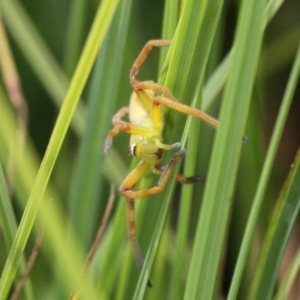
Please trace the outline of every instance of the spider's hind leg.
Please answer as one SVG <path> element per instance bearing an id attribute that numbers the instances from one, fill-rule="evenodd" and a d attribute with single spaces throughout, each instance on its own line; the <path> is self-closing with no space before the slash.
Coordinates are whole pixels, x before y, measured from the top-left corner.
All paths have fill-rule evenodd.
<path id="1" fill-rule="evenodd" d="M 180 173 L 176 175 L 176 179 L 179 183 L 184 184 L 192 184 L 196 183 L 205 182 L 206 178 L 206 176 L 198 176 L 200 175 L 191 176 L 187 177 Z M 154 173 L 161 175 L 163 171 L 164 172 L 166 168 L 166 166 L 165 165 L 159 164 L 160 165 L 156 165 L 155 168 Z"/>

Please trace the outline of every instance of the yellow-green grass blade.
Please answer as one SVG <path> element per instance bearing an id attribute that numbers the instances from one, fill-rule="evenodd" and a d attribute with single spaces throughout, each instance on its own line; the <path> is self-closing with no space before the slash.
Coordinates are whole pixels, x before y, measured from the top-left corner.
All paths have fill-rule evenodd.
<path id="1" fill-rule="evenodd" d="M 56 105 L 60 107 L 63 99 L 68 89 L 69 81 L 65 73 L 54 56 L 36 27 L 31 20 L 23 6 L 16 0 L 8 1 L 4 0 L 0 2 L 1 10 L 8 29 L 26 58 L 31 67 L 49 94 Z M 75 133 L 80 137 L 82 134 L 86 120 L 86 106 L 82 101 L 78 103 L 71 125 Z M 113 166 L 114 162 L 111 158 L 112 156 L 116 157 L 117 154 L 113 146 L 110 151 L 114 154 L 107 157 L 106 165 Z M 118 156 L 117 160 L 121 160 Z"/>
<path id="2" fill-rule="evenodd" d="M 44 241 L 47 243 L 46 252 L 49 255 L 48 260 L 53 263 L 53 258 L 57 257 L 58 265 L 64 272 L 56 272 L 62 281 L 61 286 L 68 295 L 78 281 L 82 267 L 83 259 L 78 246 L 71 238 L 66 245 L 65 238 L 65 227 L 62 209 L 57 207 L 57 201 L 58 197 L 56 192 L 49 185 L 45 195 L 46 200 L 52 199 L 50 204 L 40 207 L 46 211 L 39 217 L 43 219 L 43 225 L 45 229 Z M 10 148 L 20 149 L 18 134 L 17 120 L 2 89 L 0 89 L 0 100 L 1 106 L 0 115 L 2 122 L 7 126 L 1 126 L 0 135 L 2 143 L 0 149 L 1 161 L 8 162 L 8 155 L 14 162 L 14 190 L 17 197 L 24 204 L 27 200 L 34 182 L 40 164 L 38 157 L 30 141 L 26 141 L 22 146 L 22 153 L 15 152 L 9 152 Z M 90 296 L 90 290 L 85 283 L 81 284 Z M 41 222 L 38 222 L 37 226 L 39 231 Z M 14 247 L 12 242 L 10 249 Z M 19 278 L 14 279 L 17 283 Z"/>
<path id="3" fill-rule="evenodd" d="M 87 117 L 88 121 L 82 137 L 81 145 L 70 197 L 70 217 L 74 227 L 82 239 L 86 249 L 91 245 L 91 241 L 94 236 L 94 232 L 98 221 L 100 212 L 104 210 L 104 204 L 108 197 L 104 197 L 104 185 L 107 184 L 103 179 L 102 175 L 106 156 L 102 154 L 103 142 L 108 131 L 111 126 L 111 116 L 113 115 L 122 72 L 121 68 L 124 57 L 124 49 L 126 40 L 131 9 L 131 1 L 124 1 L 117 10 L 96 63 L 91 82 L 88 99 L 89 107 Z M 112 176 L 117 177 L 121 170 L 117 161 L 115 160 L 108 173 Z M 124 171 L 120 173 L 124 178 L 126 173 Z M 129 77 L 126 73 L 125 80 Z"/>
<path id="4" fill-rule="evenodd" d="M 87 79 L 92 67 L 98 51 L 106 33 L 117 5 L 118 1 L 103 1 L 98 10 L 91 31 L 76 70 L 57 121 L 44 158 L 38 173 L 19 227 L 1 277 L 0 286 L 0 299 L 6 298 L 15 275 L 16 269 L 32 228 L 33 224 L 44 194 L 50 176 L 58 154 L 75 110 L 77 104 Z"/>

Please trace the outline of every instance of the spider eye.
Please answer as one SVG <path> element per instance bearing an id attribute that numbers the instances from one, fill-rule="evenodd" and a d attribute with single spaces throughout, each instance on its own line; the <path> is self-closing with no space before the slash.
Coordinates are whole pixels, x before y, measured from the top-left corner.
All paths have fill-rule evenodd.
<path id="1" fill-rule="evenodd" d="M 137 149 L 136 143 L 132 143 L 130 147 L 131 154 L 134 156 L 136 156 L 136 147 Z"/>

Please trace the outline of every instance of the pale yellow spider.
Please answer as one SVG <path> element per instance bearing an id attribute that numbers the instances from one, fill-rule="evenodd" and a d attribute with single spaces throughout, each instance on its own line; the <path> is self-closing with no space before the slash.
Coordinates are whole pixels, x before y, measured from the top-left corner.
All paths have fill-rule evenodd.
<path id="1" fill-rule="evenodd" d="M 132 66 L 130 73 L 130 81 L 133 87 L 134 91 L 131 96 L 129 107 L 123 107 L 113 117 L 112 122 L 114 127 L 108 132 L 105 142 L 103 151 L 106 154 L 112 143 L 112 139 L 121 132 L 131 134 L 130 145 L 131 154 L 142 160 L 139 163 L 129 174 L 123 182 L 119 190 L 122 195 L 126 198 L 127 208 L 127 213 L 128 235 L 139 267 L 142 268 L 144 260 L 143 256 L 136 238 L 134 203 L 135 199 L 160 193 L 164 188 L 177 161 L 183 157 L 186 151 L 185 149 L 178 151 L 166 166 L 162 165 L 161 160 L 164 150 L 178 149 L 181 143 L 167 144 L 163 144 L 162 133 L 164 124 L 161 104 L 176 111 L 202 119 L 214 128 L 218 127 L 219 122 L 202 111 L 178 102 L 168 89 L 164 86 L 150 81 L 138 81 L 137 76 L 139 70 L 153 47 L 162 47 L 171 45 L 171 40 L 150 40 L 144 47 Z M 134 190 L 135 185 L 149 170 L 156 174 L 160 175 L 157 185 L 152 187 Z M 203 181 L 204 177 L 198 176 L 188 177 L 178 174 L 176 179 L 182 183 L 191 183 Z M 128 113 L 130 123 L 122 120 Z"/>

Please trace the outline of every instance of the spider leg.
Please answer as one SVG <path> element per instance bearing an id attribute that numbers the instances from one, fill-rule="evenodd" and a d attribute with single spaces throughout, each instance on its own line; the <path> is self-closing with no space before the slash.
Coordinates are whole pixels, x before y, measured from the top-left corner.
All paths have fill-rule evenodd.
<path id="1" fill-rule="evenodd" d="M 173 109 L 180 112 L 203 120 L 208 124 L 214 128 L 217 129 L 219 126 L 219 121 L 205 113 L 203 111 L 178 102 L 173 101 L 173 100 L 166 97 L 160 96 L 155 96 L 153 100 L 153 105 L 163 105 L 171 109 Z M 242 139 L 246 144 L 248 141 L 248 137 L 245 135 L 243 135 Z"/>
<path id="2" fill-rule="evenodd" d="M 149 54 L 153 48 L 154 47 L 163 47 L 168 46 L 170 45 L 172 41 L 170 40 L 151 40 L 146 43 L 146 44 L 138 56 L 133 65 L 130 72 L 130 81 L 133 86 L 134 87 L 138 82 L 138 80 L 136 78 L 140 68 Z"/>
<path id="3" fill-rule="evenodd" d="M 176 153 L 171 159 L 162 172 L 161 176 L 156 186 L 155 186 L 148 188 L 144 188 L 137 190 L 133 190 L 130 186 L 128 189 L 127 180 L 126 180 L 130 175 L 129 173 L 129 175 L 125 180 L 121 186 L 120 191 L 126 198 L 135 199 L 143 197 L 157 194 L 163 191 L 170 176 L 171 175 L 176 163 L 185 155 L 186 151 L 187 150 L 183 149 Z"/>
<path id="4" fill-rule="evenodd" d="M 180 112 L 189 115 L 199 118 L 203 120 L 214 128 L 216 128 L 219 126 L 219 122 L 214 118 L 200 110 L 181 103 L 176 100 L 176 99 L 166 87 L 162 85 L 149 81 L 144 81 L 136 84 L 134 89 L 139 89 L 143 90 L 144 89 L 151 90 L 162 93 L 165 96 L 155 96 L 153 99 L 153 106 L 152 110 L 158 111 L 161 108 L 154 108 L 157 106 L 163 105 L 169 108 Z M 151 114 L 154 115 L 154 113 Z"/>
<path id="5" fill-rule="evenodd" d="M 118 110 L 115 114 L 112 119 L 112 124 L 115 125 L 119 124 L 119 123 L 123 122 L 122 119 L 123 118 L 128 114 L 129 114 L 129 107 L 122 107 L 122 108 Z"/>
<path id="6" fill-rule="evenodd" d="M 179 183 L 184 184 L 192 184 L 201 182 L 205 182 L 206 178 L 205 176 L 201 176 L 195 175 L 197 176 L 191 176 L 187 177 L 182 174 L 177 174 L 176 177 L 176 179 Z M 156 165 L 154 170 L 153 171 L 154 173 L 159 174 L 161 174 L 165 169 L 167 167 L 161 164 L 157 164 L 159 165 Z"/>
<path id="7" fill-rule="evenodd" d="M 142 269 L 144 262 L 144 258 L 139 244 L 136 238 L 136 233 L 135 216 L 135 212 L 134 203 L 133 199 L 127 198 L 126 197 L 127 215 L 127 229 L 129 238 L 135 257 L 138 266 L 140 270 Z"/>
<path id="8" fill-rule="evenodd" d="M 193 176 L 187 177 L 181 174 L 177 174 L 176 179 L 176 180 L 182 184 L 192 184 L 201 182 L 205 182 L 206 178 L 205 176 Z"/>
<path id="9" fill-rule="evenodd" d="M 151 166 L 144 161 L 141 161 L 135 169 L 133 169 L 123 182 L 119 190 L 120 190 L 121 194 L 125 196 L 126 200 L 127 208 L 127 218 L 128 234 L 131 245 L 139 268 L 141 269 L 143 265 L 144 261 L 143 255 L 136 237 L 135 215 L 134 204 L 134 200 L 141 197 L 157 194 L 161 192 L 164 188 L 174 168 L 177 161 L 181 159 L 184 155 L 186 151 L 185 148 L 174 155 L 170 161 L 167 166 L 165 166 L 160 178 L 156 186 L 148 188 L 144 188 L 139 190 L 132 190 L 136 184 L 145 174 Z M 147 285 L 152 285 L 149 281 Z"/>
<path id="10" fill-rule="evenodd" d="M 128 232 L 129 240 L 131 244 L 139 270 L 143 268 L 144 260 L 142 252 L 136 237 L 135 215 L 134 202 L 135 199 L 127 196 L 124 191 L 132 189 L 136 184 L 145 174 L 149 170 L 150 166 L 145 161 L 141 161 L 137 166 L 137 167 L 133 169 L 125 179 L 122 184 L 119 190 L 124 195 L 126 199 L 127 211 L 127 228 Z M 150 282 L 147 283 L 150 285 Z"/>
<path id="11" fill-rule="evenodd" d="M 202 119 L 214 128 L 218 127 L 219 123 L 216 119 L 212 117 L 200 110 L 184 104 L 180 103 L 165 86 L 149 81 L 144 81 L 136 84 L 135 87 L 136 93 L 139 93 L 139 90 L 143 90 L 145 89 L 150 90 L 161 93 L 165 96 L 155 96 L 153 99 L 153 106 L 157 105 L 160 106 L 161 104 L 167 107 L 192 116 Z"/>
<path id="12" fill-rule="evenodd" d="M 200 110 L 181 103 L 173 101 L 173 100 L 166 97 L 160 96 L 156 96 L 153 100 L 154 105 L 163 105 L 169 108 L 180 112 L 185 114 L 190 115 L 203 120 L 214 128 L 217 128 L 219 125 L 219 121 Z"/>
<path id="13" fill-rule="evenodd" d="M 134 199 L 126 198 L 127 212 L 127 227 L 129 239 L 138 267 L 141 270 L 143 266 L 144 262 L 144 257 L 142 251 L 138 242 L 136 238 L 135 214 L 134 203 Z M 147 284 L 150 287 L 152 287 L 152 284 L 149 278 Z"/>
<path id="14" fill-rule="evenodd" d="M 178 102 L 178 101 L 172 94 L 167 87 L 161 84 L 156 83 L 152 81 L 141 81 L 143 82 L 139 82 L 134 85 L 134 89 L 138 95 L 139 93 L 139 92 L 146 89 L 146 90 L 150 90 L 155 92 L 163 94 L 166 97 L 171 99 L 176 102 Z"/>
<path id="15" fill-rule="evenodd" d="M 108 133 L 105 139 L 103 149 L 103 153 L 106 154 L 111 146 L 113 138 L 121 132 L 138 135 L 147 136 L 152 136 L 152 131 L 144 127 L 125 122 L 121 120 L 119 120 L 119 121 L 115 123 L 115 125 Z"/>

